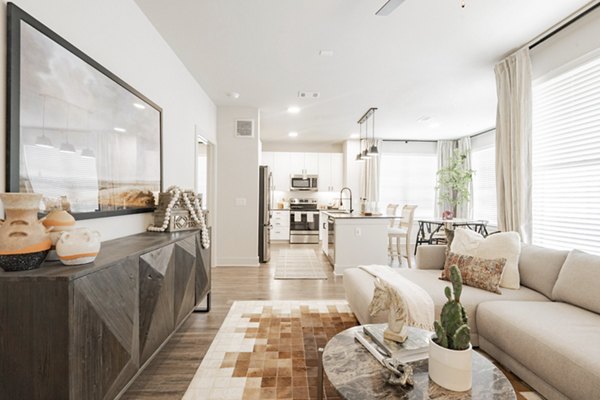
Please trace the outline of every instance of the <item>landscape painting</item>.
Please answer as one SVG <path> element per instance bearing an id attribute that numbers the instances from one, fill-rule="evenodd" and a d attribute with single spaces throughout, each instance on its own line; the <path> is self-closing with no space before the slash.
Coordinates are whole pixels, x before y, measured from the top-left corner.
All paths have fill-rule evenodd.
<path id="1" fill-rule="evenodd" d="M 21 16 L 19 20 L 19 43 L 11 39 L 9 46 L 10 57 L 19 59 L 11 62 L 11 66 L 19 65 L 18 77 L 11 71 L 11 90 L 18 86 L 19 101 L 16 110 L 11 110 L 10 141 L 13 147 L 18 142 L 18 160 L 10 159 L 8 191 L 43 193 L 43 208 L 47 210 L 58 207 L 67 208 L 79 219 L 149 211 L 154 208 L 155 194 L 161 190 L 161 109 L 95 62 L 67 43 L 51 31 L 40 30 L 38 21 L 31 22 Z"/>

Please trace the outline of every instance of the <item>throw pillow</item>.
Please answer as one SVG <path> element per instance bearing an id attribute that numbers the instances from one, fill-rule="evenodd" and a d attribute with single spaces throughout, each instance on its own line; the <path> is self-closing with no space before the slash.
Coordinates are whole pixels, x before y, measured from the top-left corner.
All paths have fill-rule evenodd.
<path id="1" fill-rule="evenodd" d="M 506 263 L 500 286 L 504 288 L 513 289 L 520 289 L 520 284 L 519 269 L 518 265 L 521 249 L 520 235 L 516 232 L 503 232 L 490 235 L 486 238 L 479 234 L 469 229 L 456 229 L 453 242 L 450 249 L 453 253 L 472 256 L 487 259 L 495 259 L 506 258 Z"/>
<path id="2" fill-rule="evenodd" d="M 450 270 L 453 265 L 457 266 L 461 274 L 463 280 L 463 284 L 485 290 L 493 293 L 502 294 L 499 288 L 506 262 L 506 258 L 496 259 L 485 259 L 477 257 L 456 254 L 451 252 L 447 258 L 440 279 L 446 280 L 450 281 Z"/>
<path id="3" fill-rule="evenodd" d="M 563 266 L 560 272 L 552 293 L 552 299 L 556 301 L 562 301 L 591 311 L 596 313 L 600 313 L 600 256 L 590 254 L 577 250 L 572 250 L 567 257 Z"/>

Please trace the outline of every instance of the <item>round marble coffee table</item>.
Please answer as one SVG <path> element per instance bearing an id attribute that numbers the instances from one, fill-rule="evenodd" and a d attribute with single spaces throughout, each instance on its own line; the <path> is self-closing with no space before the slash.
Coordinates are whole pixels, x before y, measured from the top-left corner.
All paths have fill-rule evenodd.
<path id="1" fill-rule="evenodd" d="M 330 340 L 325 347 L 322 358 L 323 369 L 332 385 L 343 398 L 349 400 L 372 399 L 411 399 L 461 400 L 465 399 L 488 400 L 515 400 L 516 396 L 513 387 L 505 375 L 492 363 L 477 352 L 473 351 L 473 381 L 472 390 L 465 392 L 454 392 L 444 389 L 429 379 L 427 359 L 411 363 L 413 367 L 415 385 L 411 388 L 404 388 L 388 384 L 386 380 L 388 373 L 362 345 L 355 340 L 355 333 L 362 330 L 363 326 L 357 326 L 343 331 Z"/>

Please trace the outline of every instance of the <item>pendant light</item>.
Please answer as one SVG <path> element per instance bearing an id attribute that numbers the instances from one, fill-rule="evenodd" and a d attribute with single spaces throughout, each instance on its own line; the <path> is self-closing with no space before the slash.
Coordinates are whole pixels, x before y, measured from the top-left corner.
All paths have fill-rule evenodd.
<path id="1" fill-rule="evenodd" d="M 68 103 L 67 106 L 67 116 L 66 131 L 64 132 L 66 137 L 66 141 L 62 143 L 61 144 L 59 150 L 60 152 L 67 153 L 75 153 L 76 151 L 74 145 L 70 143 L 68 137 L 70 126 L 70 107 Z"/>
<path id="2" fill-rule="evenodd" d="M 362 150 L 361 152 L 362 146 L 362 124 L 359 123 L 359 152 L 356 156 L 355 161 L 360 162 L 364 161 L 362 157 Z"/>
<path id="3" fill-rule="evenodd" d="M 43 104 L 42 125 L 42 135 L 37 137 L 36 140 L 35 145 L 39 147 L 48 148 L 54 148 L 50 139 L 46 136 L 45 135 L 45 124 L 46 102 L 46 96 L 43 96 Z"/>
<path id="4" fill-rule="evenodd" d="M 375 111 L 374 109 L 371 116 L 372 122 L 372 144 L 367 154 L 372 157 L 377 157 L 379 154 L 378 148 L 376 145 L 374 134 L 375 128 Z"/>
<path id="5" fill-rule="evenodd" d="M 360 123 L 365 125 L 365 148 L 362 152 L 361 155 L 361 159 L 363 160 L 367 160 L 371 158 L 368 153 L 369 144 L 368 137 L 368 125 L 366 122 L 368 119 L 368 113 L 370 112 L 367 112 L 367 119 L 361 119 L 362 123 Z"/>
<path id="6" fill-rule="evenodd" d="M 88 146 L 82 150 L 80 154 L 82 158 L 95 159 L 95 154 L 93 150 Z M 90 130 L 90 126 L 91 112 L 87 110 L 87 117 L 86 126 L 88 134 L 87 136 L 91 135 L 94 131 Z M 136 102 L 134 105 L 137 104 Z M 88 141 L 90 140 L 85 140 Z"/>

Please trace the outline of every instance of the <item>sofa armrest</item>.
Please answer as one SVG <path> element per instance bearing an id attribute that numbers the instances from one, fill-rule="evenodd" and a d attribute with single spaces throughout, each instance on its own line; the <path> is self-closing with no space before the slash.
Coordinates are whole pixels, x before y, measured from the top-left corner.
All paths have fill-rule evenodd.
<path id="1" fill-rule="evenodd" d="M 446 255 L 446 245 L 422 245 L 417 248 L 416 261 L 416 268 L 430 270 L 443 269 L 445 263 Z"/>

